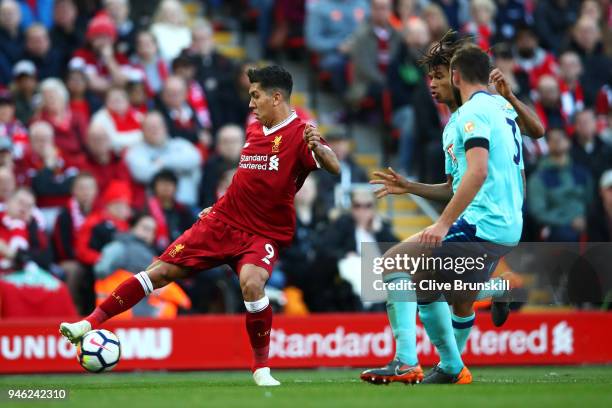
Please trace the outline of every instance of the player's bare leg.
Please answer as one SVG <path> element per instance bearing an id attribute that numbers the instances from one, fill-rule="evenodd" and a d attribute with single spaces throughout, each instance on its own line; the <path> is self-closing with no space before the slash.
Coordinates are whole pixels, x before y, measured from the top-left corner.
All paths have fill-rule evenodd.
<path id="1" fill-rule="evenodd" d="M 272 325 L 272 309 L 269 303 L 269 299 L 265 294 L 264 288 L 269 276 L 268 272 L 264 268 L 251 264 L 245 264 L 241 269 L 239 275 L 242 294 L 247 311 L 246 318 L 246 328 L 250 341 L 253 352 L 253 363 L 252 370 L 255 383 L 260 386 L 277 386 L 281 384 L 271 376 L 268 364 L 268 359 L 271 327 Z"/>
<path id="2" fill-rule="evenodd" d="M 70 341 L 74 343 L 78 342 L 82 336 L 91 330 L 97 328 L 108 319 L 131 308 L 154 290 L 162 287 L 178 279 L 188 277 L 189 271 L 176 265 L 163 262 L 158 260 L 153 263 L 145 270 L 129 278 L 118 286 L 92 313 L 83 320 L 73 323 L 68 323 L 64 322 L 60 324 L 60 333 Z"/>

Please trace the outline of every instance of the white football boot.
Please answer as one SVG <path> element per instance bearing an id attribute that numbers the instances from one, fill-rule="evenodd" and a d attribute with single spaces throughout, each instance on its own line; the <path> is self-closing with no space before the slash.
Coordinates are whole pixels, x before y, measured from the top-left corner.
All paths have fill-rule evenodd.
<path id="1" fill-rule="evenodd" d="M 64 322 L 60 324 L 60 328 L 59 330 L 62 335 L 68 339 L 71 343 L 76 344 L 87 332 L 91 331 L 91 324 L 86 320 L 82 320 L 74 323 L 70 323 Z"/>
<path id="2" fill-rule="evenodd" d="M 257 386 L 279 386 L 281 383 L 271 376 L 269 367 L 264 367 L 258 369 L 253 372 L 253 378 Z"/>

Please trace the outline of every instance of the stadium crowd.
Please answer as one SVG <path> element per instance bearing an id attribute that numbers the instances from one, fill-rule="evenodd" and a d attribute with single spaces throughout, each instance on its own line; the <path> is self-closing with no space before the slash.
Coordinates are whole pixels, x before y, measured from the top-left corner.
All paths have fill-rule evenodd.
<path id="1" fill-rule="evenodd" d="M 310 92 L 333 91 L 344 110 L 338 124 L 374 117 L 384 130 L 382 135 L 403 174 L 431 183 L 445 180 L 440 133 L 450 113 L 430 98 L 426 73 L 418 62 L 421 53 L 449 29 L 473 36 L 476 43 L 492 53 L 494 63 L 504 74 L 515 94 L 534 108 L 547 130 L 545 139 L 524 139 L 527 188 L 524 241 L 610 241 L 612 230 L 612 3 L 608 0 L 246 0 L 201 2 L 206 16 L 191 16 L 179 0 L 144 2 L 124 0 L 0 0 L 0 282 L 15 284 L 24 294 L 0 285 L 0 317 L 53 313 L 53 308 L 4 306 L 34 296 L 39 300 L 64 297 L 64 313 L 89 314 L 99 296 L 126 272 L 137 273 L 194 222 L 200 210 L 211 205 L 226 191 L 239 160 L 245 125 L 249 122 L 247 69 L 256 63 L 225 56 L 215 44 L 215 30 L 255 31 L 265 60 L 297 59 L 312 72 L 315 87 Z M 308 179 L 296 198 L 297 230 L 293 244 L 285 250 L 269 284 L 288 313 L 363 310 L 363 304 L 338 266 L 340 261 L 359 254 L 359 242 L 396 242 L 390 223 L 377 213 L 373 194 L 359 190 L 339 201 L 334 193 L 335 187 L 367 182 L 369 177 L 352 156 L 351 133 L 336 125 L 325 135 L 342 163 L 342 175 L 318 174 Z M 234 275 L 227 268 L 219 268 L 177 284 L 134 310 L 134 314 L 164 316 L 179 313 L 237 312 L 242 304 Z M 315 116 L 302 107 L 297 114 L 314 120 Z M 43 296 L 40 287 L 54 293 Z"/>

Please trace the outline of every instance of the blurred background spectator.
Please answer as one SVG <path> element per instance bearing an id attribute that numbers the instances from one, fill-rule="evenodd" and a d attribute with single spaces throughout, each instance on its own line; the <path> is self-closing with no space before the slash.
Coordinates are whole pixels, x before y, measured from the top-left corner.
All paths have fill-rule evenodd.
<path id="1" fill-rule="evenodd" d="M 514 94 L 535 110 L 547 129 L 547 138 L 522 140 L 528 183 L 524 238 L 536 241 L 610 241 L 612 145 L 612 24 L 609 0 L 583 0 L 246 0 L 221 2 L 164 0 L 151 3 L 122 0 L 81 1 L 69 0 L 20 1 L 2 0 L 0 4 L 0 208 L 3 212 L 16 193 L 26 208 L 33 193 L 33 206 L 24 219 L 29 251 L 22 252 L 44 286 L 64 288 L 52 275 L 64 280 L 79 313 L 86 313 L 113 280 L 126 277 L 108 269 L 94 282 L 94 270 L 104 247 L 142 245 L 143 265 L 191 225 L 200 209 L 213 205 L 230 185 L 245 142 L 244 128 L 256 120 L 249 111 L 248 69 L 275 62 L 287 67 L 295 80 L 291 104 L 301 118 L 317 125 L 342 163 L 339 177 L 320 172 L 308 178 L 296 199 L 297 232 L 292 245 L 283 253 L 273 282 L 275 306 L 300 315 L 312 311 L 365 310 L 379 307 L 361 302 L 351 266 L 359 252 L 359 242 L 404 239 L 431 223 L 438 215 L 437 204 L 404 196 L 375 201 L 369 192 L 359 192 L 373 170 L 392 166 L 408 177 L 431 183 L 445 182 L 441 134 L 451 112 L 431 99 L 427 75 L 417 60 L 451 28 L 492 53 L 494 65 L 502 71 Z M 236 312 L 242 310 L 237 280 L 226 267 L 181 282 L 176 302 L 158 309 L 143 303 L 142 313 L 151 316 L 206 312 Z M 16 283 L 23 279 L 24 269 L 11 272 Z"/>

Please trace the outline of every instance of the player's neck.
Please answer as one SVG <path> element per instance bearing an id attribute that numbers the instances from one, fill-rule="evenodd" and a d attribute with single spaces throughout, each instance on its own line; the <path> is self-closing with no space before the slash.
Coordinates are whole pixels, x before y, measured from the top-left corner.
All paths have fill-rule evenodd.
<path id="1" fill-rule="evenodd" d="M 286 104 L 282 104 L 284 105 L 279 106 L 279 108 L 275 113 L 272 119 L 270 124 L 265 127 L 269 128 L 272 128 L 280 123 L 284 121 L 290 116 L 292 112 L 291 108 Z"/>
<path id="2" fill-rule="evenodd" d="M 474 94 L 478 92 L 488 92 L 487 86 L 482 84 L 473 84 L 467 83 L 460 87 L 461 100 L 467 103 Z"/>

